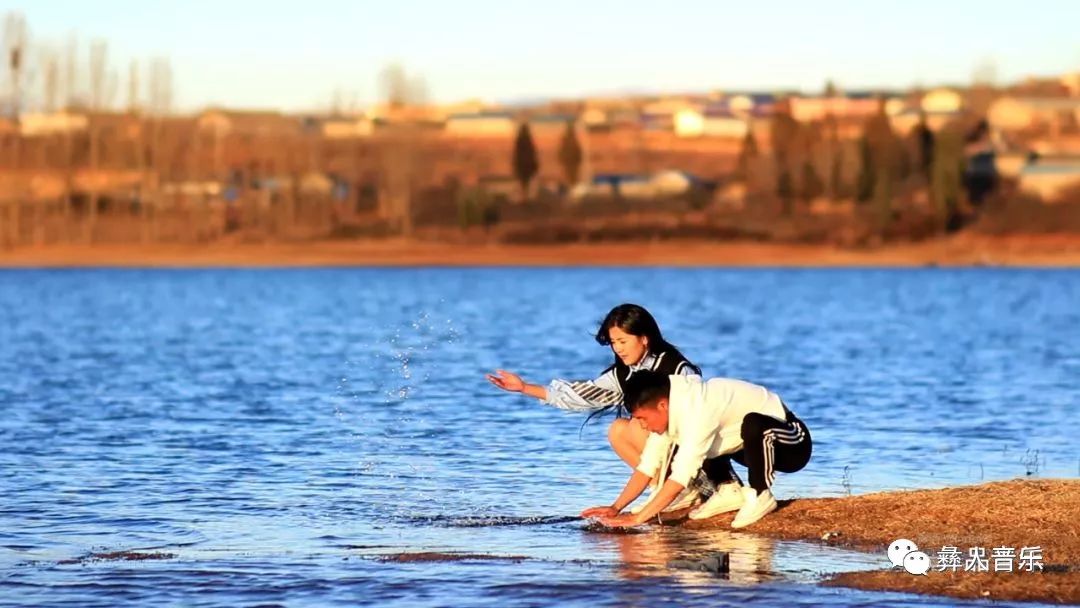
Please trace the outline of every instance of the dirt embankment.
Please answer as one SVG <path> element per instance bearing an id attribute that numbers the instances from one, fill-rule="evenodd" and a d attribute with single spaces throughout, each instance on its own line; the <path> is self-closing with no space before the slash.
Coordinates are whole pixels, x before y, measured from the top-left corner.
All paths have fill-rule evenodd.
<path id="1" fill-rule="evenodd" d="M 879 493 L 852 497 L 783 501 L 779 509 L 745 531 L 777 538 L 823 542 L 881 553 L 883 569 L 876 571 L 843 573 L 825 583 L 862 589 L 934 594 L 963 598 L 989 598 L 1001 600 L 1080 603 L 1080 480 L 1019 480 L 955 488 Z M 912 540 L 934 563 L 926 576 L 916 576 L 891 566 L 885 551 L 897 539 Z M 936 554 L 946 547 L 956 547 L 962 557 L 958 571 L 939 571 Z M 1042 570 L 1021 568 L 1020 554 L 1023 547 L 1040 547 Z M 971 548 L 984 548 L 989 572 L 965 571 Z M 994 549 L 1002 546 L 1015 550 L 1012 572 L 1007 572 L 994 561 Z M 685 526 L 728 526 L 734 514 L 727 514 L 702 522 L 686 522 Z"/>

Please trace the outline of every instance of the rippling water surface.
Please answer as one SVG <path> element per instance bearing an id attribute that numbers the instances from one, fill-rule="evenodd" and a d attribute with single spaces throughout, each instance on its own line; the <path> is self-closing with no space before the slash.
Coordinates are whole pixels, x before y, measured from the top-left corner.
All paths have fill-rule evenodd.
<path id="1" fill-rule="evenodd" d="M 925 488 L 1027 476 L 1076 477 L 1080 471 L 1073 424 L 1080 399 L 1080 272 L 1020 270 L 697 270 L 595 269 L 0 271 L 0 605 L 114 606 L 128 603 L 202 605 L 626 605 L 741 606 L 751 599 L 779 605 L 956 605 L 956 600 L 858 592 L 813 586 L 824 572 L 883 566 L 885 558 L 813 544 L 776 542 L 746 534 L 664 528 L 633 535 L 589 531 L 573 516 L 584 507 L 611 501 L 629 473 L 605 447 L 605 427 L 487 386 L 482 373 L 499 366 L 533 380 L 593 377 L 611 358 L 590 336 L 608 308 L 623 301 L 641 302 L 656 314 L 667 336 L 709 374 L 741 377 L 772 386 L 811 427 L 816 444 L 808 469 L 778 478 L 779 496 L 830 496 L 902 488 Z M 723 578 L 671 565 L 720 551 L 730 552 L 732 572 Z M 125 560 L 126 550 L 156 559 Z"/>

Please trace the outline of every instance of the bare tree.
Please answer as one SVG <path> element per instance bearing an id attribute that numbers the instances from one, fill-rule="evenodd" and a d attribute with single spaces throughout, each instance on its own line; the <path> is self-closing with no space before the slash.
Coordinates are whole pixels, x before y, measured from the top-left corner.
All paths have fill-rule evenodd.
<path id="1" fill-rule="evenodd" d="M 997 78 L 998 73 L 997 62 L 992 58 L 986 57 L 976 65 L 972 73 L 972 85 L 969 96 L 969 108 L 977 117 L 985 117 L 986 113 L 996 94 Z"/>
<path id="2" fill-rule="evenodd" d="M 46 48 L 42 50 L 42 62 L 44 66 L 43 95 L 43 109 L 49 113 L 54 113 L 59 109 L 60 99 L 60 60 L 56 51 L 51 48 Z"/>
<path id="3" fill-rule="evenodd" d="M 5 18 L 4 37 L 4 47 L 7 64 L 10 70 L 10 110 L 14 119 L 18 120 L 21 108 L 22 79 L 26 65 L 26 52 L 28 41 L 28 35 L 26 21 L 22 14 L 15 12 L 7 14 Z"/>
<path id="4" fill-rule="evenodd" d="M 130 63 L 129 68 L 128 85 L 127 112 L 131 114 L 138 114 L 140 110 L 139 79 L 139 68 L 137 60 L 133 59 Z"/>
<path id="5" fill-rule="evenodd" d="M 404 236 L 411 236 L 413 229 L 413 199 L 426 173 L 424 166 L 426 157 L 422 149 L 423 134 L 422 129 L 412 116 L 404 115 L 397 121 L 392 116 L 393 128 L 380 139 L 382 167 L 382 190 L 379 203 L 380 216 L 396 225 Z M 393 64 L 383 69 L 380 75 L 380 84 L 386 104 L 392 112 L 423 104 L 426 99 L 427 91 L 423 79 L 417 76 L 410 77 L 402 66 Z"/>
<path id="6" fill-rule="evenodd" d="M 25 18 L 19 13 L 7 13 L 5 20 L 4 37 L 4 47 L 11 80 L 10 96 L 11 112 L 17 126 L 21 107 L 21 80 L 25 67 L 25 56 L 28 36 Z M 8 235 L 0 235 L 13 246 L 17 246 L 20 239 L 20 228 L 21 192 L 16 192 L 13 202 L 9 203 L 8 231 Z M 11 167 L 18 169 L 22 163 L 21 154 L 22 142 L 20 133 L 16 130 L 13 140 Z"/>
<path id="7" fill-rule="evenodd" d="M 107 43 L 101 39 L 91 43 L 89 61 L 90 93 L 89 140 L 90 144 L 89 159 L 89 169 L 94 183 L 89 190 L 88 215 L 85 238 L 86 242 L 93 243 L 98 214 L 99 188 L 101 181 L 99 173 L 101 145 L 100 138 L 100 114 L 106 107 L 110 94 L 110 86 L 107 59 Z"/>
<path id="8" fill-rule="evenodd" d="M 143 183 L 143 195 L 140 206 L 141 221 L 144 240 L 155 240 L 158 235 L 158 213 L 160 206 L 158 195 L 169 161 L 164 140 L 164 120 L 171 109 L 173 92 L 172 73 L 169 61 L 163 58 L 155 58 L 149 65 L 149 83 L 147 99 L 147 111 L 151 122 L 150 139 L 150 155 L 149 174 L 144 172 Z M 155 192 L 154 196 L 149 195 L 151 190 Z M 141 149 L 140 153 L 146 152 Z"/>
<path id="9" fill-rule="evenodd" d="M 147 192 L 145 176 L 145 139 L 144 135 L 145 123 L 142 113 L 142 104 L 140 92 L 139 66 L 137 61 L 133 59 L 129 64 L 128 87 L 127 112 L 137 123 L 131 148 L 132 152 L 132 161 L 139 178 L 139 184 L 137 197 L 140 220 L 145 219 L 146 196 Z M 146 221 L 140 221 L 140 236 L 141 240 L 146 240 Z"/>
<path id="10" fill-rule="evenodd" d="M 384 67 L 379 76 L 380 90 L 386 103 L 392 109 L 398 109 L 413 105 L 425 103 L 427 99 L 427 88 L 424 79 L 418 76 L 410 76 L 402 65 L 394 63 Z"/>
<path id="11" fill-rule="evenodd" d="M 342 116 L 345 112 L 345 105 L 344 94 L 341 88 L 337 87 L 333 92 L 328 113 L 332 116 L 337 117 Z"/>
<path id="12" fill-rule="evenodd" d="M 49 114 L 53 114 L 58 110 L 60 95 L 60 71 L 59 56 L 56 50 L 50 47 L 43 47 L 41 51 L 41 62 L 44 66 L 44 76 L 42 94 L 42 109 Z M 63 164 L 63 160 L 56 162 L 54 151 L 56 138 L 50 135 L 38 142 L 39 156 L 39 167 L 43 170 L 52 171 Z M 34 207 L 34 245 L 43 245 L 45 238 L 45 226 L 46 210 L 43 202 L 38 202 Z M 62 215 L 67 215 L 62 211 Z"/>
<path id="13" fill-rule="evenodd" d="M 977 85 L 983 85 L 991 87 L 995 86 L 997 81 L 998 69 L 996 61 L 991 57 L 986 57 L 979 62 L 972 71 L 973 83 Z"/>
<path id="14" fill-rule="evenodd" d="M 62 134 L 62 158 L 61 167 L 64 173 L 64 181 L 62 201 L 62 218 L 65 234 L 65 240 L 71 239 L 71 219 L 72 213 L 74 172 L 73 143 L 73 134 L 70 128 L 64 128 Z M 64 113 L 70 112 L 76 104 L 78 96 L 77 79 L 78 44 L 75 35 L 71 34 L 68 39 L 63 67 L 63 85 Z"/>

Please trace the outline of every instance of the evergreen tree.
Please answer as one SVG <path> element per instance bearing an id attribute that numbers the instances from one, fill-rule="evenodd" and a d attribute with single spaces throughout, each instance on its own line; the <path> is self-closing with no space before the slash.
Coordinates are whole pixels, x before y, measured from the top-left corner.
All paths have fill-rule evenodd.
<path id="1" fill-rule="evenodd" d="M 864 134 L 859 140 L 859 171 L 856 186 L 856 200 L 861 203 L 867 202 L 872 199 L 875 180 L 875 165 L 872 155 L 870 142 Z"/>
<path id="2" fill-rule="evenodd" d="M 770 137 L 777 170 L 777 193 L 783 203 L 784 214 L 790 214 L 793 209 L 792 201 L 794 194 L 791 171 L 794 156 L 800 142 L 800 124 L 791 116 L 789 100 L 783 100 L 778 106 L 773 119 Z"/>
<path id="3" fill-rule="evenodd" d="M 735 178 L 745 184 L 749 190 L 751 178 L 751 168 L 753 161 L 758 157 L 759 152 L 756 140 L 751 129 L 748 129 L 742 143 L 742 147 L 737 160 L 736 173 Z"/>
<path id="4" fill-rule="evenodd" d="M 921 115 L 919 123 L 913 133 L 914 138 L 917 151 L 917 158 L 918 167 L 923 176 L 930 179 L 933 162 L 935 143 L 935 136 L 926 123 L 925 115 Z"/>
<path id="5" fill-rule="evenodd" d="M 821 179 L 818 175 L 811 160 L 808 157 L 803 164 L 802 189 L 803 199 L 808 203 L 824 194 L 824 185 Z"/>
<path id="6" fill-rule="evenodd" d="M 959 206 L 962 193 L 962 180 L 964 160 L 962 138 L 955 129 L 945 129 L 936 139 L 933 155 L 933 162 L 931 176 L 931 193 L 939 223 L 939 227 L 942 232 L 947 232 L 956 228 L 958 224 Z"/>
<path id="7" fill-rule="evenodd" d="M 781 167 L 778 177 L 777 188 L 777 194 L 782 203 L 782 211 L 784 215 L 791 215 L 794 205 L 794 188 L 790 171 L 785 167 Z"/>
<path id="8" fill-rule="evenodd" d="M 832 160 L 829 191 L 835 201 L 841 198 L 846 194 L 846 189 L 843 183 L 843 152 L 838 147 L 834 152 Z"/>
<path id="9" fill-rule="evenodd" d="M 523 123 L 518 130 L 513 152 L 513 168 L 515 177 L 520 184 L 524 198 L 528 197 L 529 185 L 538 172 L 539 164 L 536 148 L 527 123 Z"/>
<path id="10" fill-rule="evenodd" d="M 567 185 L 572 186 L 579 183 L 581 167 L 583 159 L 583 151 L 577 136 L 573 121 L 568 121 L 559 146 L 559 159 Z"/>

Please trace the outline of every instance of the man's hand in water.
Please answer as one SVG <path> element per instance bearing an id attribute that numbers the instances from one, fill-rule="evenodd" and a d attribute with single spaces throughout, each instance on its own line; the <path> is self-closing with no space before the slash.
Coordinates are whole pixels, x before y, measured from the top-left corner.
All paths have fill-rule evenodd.
<path id="1" fill-rule="evenodd" d="M 602 517 L 598 520 L 605 526 L 614 528 L 629 527 L 643 525 L 642 522 L 638 521 L 637 515 L 628 513 L 611 517 Z"/>
<path id="2" fill-rule="evenodd" d="M 579 515 L 584 518 L 610 518 L 618 516 L 619 511 L 610 506 L 599 506 L 586 509 Z"/>
<path id="3" fill-rule="evenodd" d="M 505 370 L 496 370 L 496 374 L 487 374 L 486 377 L 490 382 L 499 388 L 511 392 L 522 392 L 525 387 L 524 381 L 517 375 Z"/>

